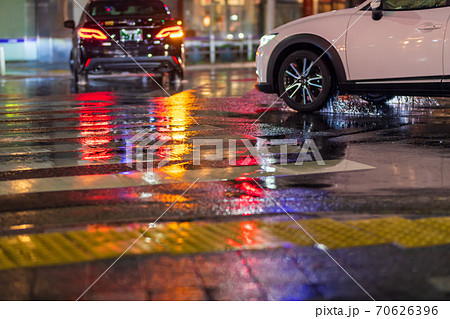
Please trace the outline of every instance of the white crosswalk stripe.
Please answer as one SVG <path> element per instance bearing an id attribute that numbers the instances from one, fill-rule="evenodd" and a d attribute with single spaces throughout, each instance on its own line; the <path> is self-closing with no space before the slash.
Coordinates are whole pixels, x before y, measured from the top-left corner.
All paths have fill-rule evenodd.
<path id="1" fill-rule="evenodd" d="M 342 172 L 374 169 L 374 167 L 356 162 L 343 159 L 345 160 L 336 160 L 326 161 L 326 165 L 320 166 L 313 162 L 305 163 L 301 166 L 293 164 L 283 165 L 272 165 L 262 168 L 259 166 L 242 166 L 222 168 L 203 168 L 199 170 L 185 170 L 181 167 L 175 165 L 166 167 L 161 170 L 147 173 L 143 172 L 137 172 L 117 174 L 60 177 L 6 181 L 0 182 L 0 195 L 7 195 L 19 193 L 30 193 L 64 191 L 79 190 L 117 188 L 176 183 L 191 183 L 197 179 L 201 182 L 224 181 L 237 179 L 241 177 L 252 178 L 262 178 L 270 176 L 287 176 Z"/>

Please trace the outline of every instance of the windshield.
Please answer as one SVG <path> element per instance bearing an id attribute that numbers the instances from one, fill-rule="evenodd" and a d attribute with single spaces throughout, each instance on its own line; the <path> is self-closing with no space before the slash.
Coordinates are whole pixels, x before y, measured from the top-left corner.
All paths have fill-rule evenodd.
<path id="1" fill-rule="evenodd" d="M 167 8 L 162 2 L 156 1 L 150 1 L 129 1 L 113 2 L 109 1 L 92 2 L 88 10 L 89 14 L 94 17 L 97 16 L 112 16 L 110 17 L 119 16 L 125 16 L 148 15 L 159 15 L 163 14 L 166 15 L 170 14 Z"/>
<path id="2" fill-rule="evenodd" d="M 383 10 L 393 10 L 391 11 L 400 10 L 415 10 L 431 8 L 442 7 L 446 5 L 447 0 L 391 0 L 387 0 L 383 2 L 384 6 Z"/>

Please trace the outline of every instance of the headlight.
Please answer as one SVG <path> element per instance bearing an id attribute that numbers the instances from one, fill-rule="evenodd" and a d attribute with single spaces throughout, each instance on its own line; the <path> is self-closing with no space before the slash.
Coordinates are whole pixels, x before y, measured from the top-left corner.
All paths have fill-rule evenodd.
<path id="1" fill-rule="evenodd" d="M 265 35 L 260 39 L 260 43 L 259 47 L 262 47 L 271 41 L 277 34 L 278 33 L 274 33 L 274 34 Z"/>

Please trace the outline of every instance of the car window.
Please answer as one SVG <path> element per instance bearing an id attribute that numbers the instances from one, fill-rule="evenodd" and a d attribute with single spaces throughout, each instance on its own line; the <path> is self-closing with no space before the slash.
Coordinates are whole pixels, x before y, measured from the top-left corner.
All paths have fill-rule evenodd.
<path id="1" fill-rule="evenodd" d="M 147 15 L 151 15 L 170 14 L 166 8 L 162 2 L 137 1 L 117 2 L 119 3 L 109 2 L 105 2 L 101 1 L 99 2 L 93 2 L 89 8 L 89 12 L 91 16 L 126 16 Z"/>
<path id="2" fill-rule="evenodd" d="M 446 0 L 383 0 L 383 9 L 388 11 L 399 10 L 407 10 L 424 9 L 440 7 L 446 6 Z"/>

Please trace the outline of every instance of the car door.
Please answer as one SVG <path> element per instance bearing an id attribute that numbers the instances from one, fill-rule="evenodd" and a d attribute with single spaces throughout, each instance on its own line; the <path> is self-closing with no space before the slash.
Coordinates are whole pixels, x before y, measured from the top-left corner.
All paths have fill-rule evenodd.
<path id="1" fill-rule="evenodd" d="M 450 13 L 446 24 L 446 30 L 444 42 L 443 64 L 444 72 L 444 78 L 445 88 L 448 89 L 450 88 L 450 28 Z M 447 5 L 450 5 L 450 0 L 447 0 Z"/>
<path id="2" fill-rule="evenodd" d="M 383 17 L 377 21 L 373 20 L 371 10 L 366 7 L 351 17 L 347 34 L 347 62 L 351 80 L 392 79 L 408 78 L 412 81 L 419 77 L 428 77 L 419 81 L 440 82 L 443 74 L 443 44 L 448 18 L 450 14 L 450 7 L 446 6 L 446 0 L 383 0 Z"/>

